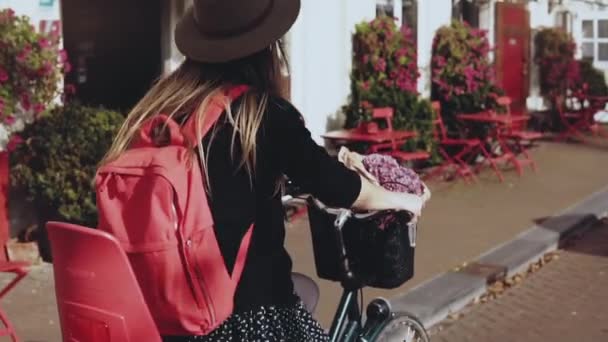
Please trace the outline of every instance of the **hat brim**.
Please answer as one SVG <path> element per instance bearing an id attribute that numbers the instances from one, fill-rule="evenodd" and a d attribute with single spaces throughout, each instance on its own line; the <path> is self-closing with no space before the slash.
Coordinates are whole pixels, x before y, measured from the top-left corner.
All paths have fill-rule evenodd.
<path id="1" fill-rule="evenodd" d="M 297 19 L 300 9 L 300 0 L 279 0 L 273 2 L 273 6 L 266 18 L 260 24 L 248 31 L 238 35 L 219 38 L 211 38 L 201 34 L 194 19 L 193 8 L 190 8 L 178 23 L 175 30 L 175 42 L 179 51 L 188 58 L 201 62 L 218 63 L 232 61 L 253 54 L 266 48 L 286 34 Z"/>

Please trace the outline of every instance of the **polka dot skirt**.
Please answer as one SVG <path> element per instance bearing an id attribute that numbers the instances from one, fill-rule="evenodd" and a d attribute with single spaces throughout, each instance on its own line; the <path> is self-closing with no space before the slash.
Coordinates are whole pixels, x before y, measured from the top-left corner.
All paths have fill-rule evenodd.
<path id="1" fill-rule="evenodd" d="M 220 327 L 208 335 L 204 336 L 178 337 L 171 337 L 163 338 L 164 342 L 239 342 L 243 341 L 254 342 L 322 342 L 329 341 L 329 337 L 323 330 L 320 325 L 304 307 L 300 302 L 292 306 L 280 307 L 262 307 L 258 310 L 244 313 L 234 314 L 227 319 Z"/>

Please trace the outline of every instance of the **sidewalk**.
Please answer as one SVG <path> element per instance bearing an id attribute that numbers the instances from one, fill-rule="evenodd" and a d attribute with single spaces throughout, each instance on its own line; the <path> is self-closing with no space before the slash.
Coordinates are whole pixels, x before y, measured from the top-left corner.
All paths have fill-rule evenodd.
<path id="1" fill-rule="evenodd" d="M 608 223 L 604 222 L 558 253 L 559 257 L 525 279 L 520 285 L 508 290 L 494 301 L 472 307 L 461 319 L 450 322 L 444 322 L 440 327 L 441 331 L 432 337 L 433 342 L 506 342 L 510 341 L 533 342 L 564 342 L 568 341 L 587 342 L 608 341 L 608 264 Z"/>

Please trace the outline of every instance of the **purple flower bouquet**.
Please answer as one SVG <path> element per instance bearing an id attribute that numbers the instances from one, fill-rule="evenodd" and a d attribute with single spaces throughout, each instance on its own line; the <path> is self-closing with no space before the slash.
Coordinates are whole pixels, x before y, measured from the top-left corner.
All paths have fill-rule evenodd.
<path id="1" fill-rule="evenodd" d="M 410 169 L 402 166 L 393 158 L 389 156 L 378 154 L 371 154 L 363 157 L 363 165 L 379 182 L 381 186 L 390 191 L 397 192 L 405 192 L 421 196 L 424 192 L 424 185 L 417 173 Z M 378 228 L 383 229 L 392 223 L 397 218 L 392 212 L 378 219 Z"/>
<path id="2" fill-rule="evenodd" d="M 405 192 L 421 196 L 424 191 L 424 186 L 418 175 L 412 170 L 402 166 L 393 158 L 389 156 L 378 154 L 371 154 L 363 157 L 363 163 L 365 167 L 379 182 L 385 189 L 396 192 Z"/>

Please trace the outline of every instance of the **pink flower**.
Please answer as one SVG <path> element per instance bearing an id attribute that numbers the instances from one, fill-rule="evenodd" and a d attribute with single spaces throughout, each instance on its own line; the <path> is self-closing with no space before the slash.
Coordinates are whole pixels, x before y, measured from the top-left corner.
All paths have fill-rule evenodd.
<path id="1" fill-rule="evenodd" d="M 48 61 L 45 61 L 43 65 L 39 70 L 38 72 L 40 76 L 46 76 L 51 74 L 53 70 L 52 64 Z"/>
<path id="2" fill-rule="evenodd" d="M 28 94 L 24 93 L 21 96 L 21 106 L 22 106 L 24 110 L 29 111 L 31 108 L 31 104 L 30 99 Z"/>
<path id="3" fill-rule="evenodd" d="M 67 74 L 68 73 L 72 70 L 72 65 L 68 62 L 66 61 L 65 63 L 64 61 L 63 72 Z"/>
<path id="4" fill-rule="evenodd" d="M 441 68 L 447 64 L 445 57 L 441 56 L 436 56 L 435 58 L 434 56 L 435 64 L 438 65 L 436 66 Z"/>
<path id="5" fill-rule="evenodd" d="M 22 137 L 18 135 L 13 135 L 9 141 L 7 145 L 7 150 L 10 152 L 14 151 L 17 147 L 18 148 L 24 141 Z"/>
<path id="6" fill-rule="evenodd" d="M 68 56 L 66 50 L 63 49 L 59 51 L 59 58 L 61 63 L 65 63 L 68 59 Z"/>
<path id="7" fill-rule="evenodd" d="M 369 81 L 363 81 L 361 84 L 361 89 L 365 91 L 368 91 L 371 87 L 371 86 Z"/>
<path id="8" fill-rule="evenodd" d="M 14 116 L 13 115 L 9 115 L 4 119 L 4 123 L 8 125 L 12 125 L 14 124 L 16 120 Z"/>
<path id="9" fill-rule="evenodd" d="M 403 48 L 401 48 L 395 52 L 395 56 L 399 57 L 406 56 L 407 56 L 407 49 Z"/>
<path id="10" fill-rule="evenodd" d="M 463 72 L 466 79 L 467 90 L 470 91 L 474 91 L 476 87 L 476 84 L 475 79 L 476 73 L 474 69 L 469 65 L 464 68 Z"/>
<path id="11" fill-rule="evenodd" d="M 13 18 L 15 15 L 14 9 L 13 11 L 11 8 L 9 8 L 6 13 L 7 13 L 8 17 L 9 18 Z"/>
<path id="12" fill-rule="evenodd" d="M 43 112 L 46 108 L 43 104 L 37 103 L 39 104 L 35 104 L 33 108 L 35 114 L 37 115 Z"/>
<path id="13" fill-rule="evenodd" d="M 393 81 L 389 79 L 385 79 L 383 82 L 384 86 L 387 88 L 392 88 L 393 84 Z"/>
<path id="14" fill-rule="evenodd" d="M 4 69 L 0 67 L 0 83 L 4 83 L 4 82 L 8 81 L 9 77 L 8 73 Z"/>
<path id="15" fill-rule="evenodd" d="M 382 58 L 380 58 L 376 63 L 374 66 L 374 70 L 378 72 L 384 72 L 386 69 L 386 61 Z"/>
<path id="16" fill-rule="evenodd" d="M 32 48 L 30 44 L 26 44 L 22 50 L 19 53 L 16 58 L 18 62 L 24 62 L 32 51 Z"/>
<path id="17" fill-rule="evenodd" d="M 40 38 L 38 41 L 39 46 L 43 49 L 48 48 L 50 45 L 50 43 L 48 39 L 44 38 Z"/>

